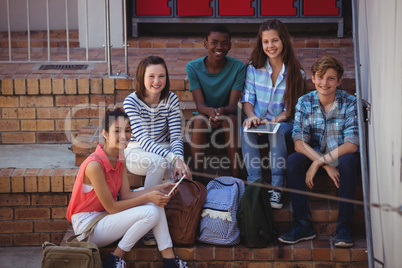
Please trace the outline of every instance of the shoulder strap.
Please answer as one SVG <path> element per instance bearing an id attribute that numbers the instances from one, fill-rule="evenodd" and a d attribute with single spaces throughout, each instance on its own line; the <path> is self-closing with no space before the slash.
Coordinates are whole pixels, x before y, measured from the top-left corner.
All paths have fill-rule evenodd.
<path id="1" fill-rule="evenodd" d="M 89 236 L 94 230 L 96 226 L 97 223 L 104 217 L 108 215 L 108 213 L 102 213 L 92 220 L 83 231 L 82 233 L 70 236 L 67 240 L 67 242 L 71 242 L 76 238 L 83 234 L 84 233 L 89 231 L 88 235 L 83 239 L 83 241 L 87 241 Z"/>

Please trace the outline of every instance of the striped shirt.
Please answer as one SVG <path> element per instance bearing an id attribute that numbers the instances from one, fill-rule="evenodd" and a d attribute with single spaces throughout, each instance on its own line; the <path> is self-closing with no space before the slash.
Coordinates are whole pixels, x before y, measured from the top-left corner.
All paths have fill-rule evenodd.
<path id="1" fill-rule="evenodd" d="M 254 108 L 254 112 L 256 116 L 265 119 L 272 120 L 286 109 L 284 104 L 283 97 L 286 87 L 287 67 L 283 65 L 276 82 L 275 86 L 273 86 L 271 76 L 273 71 L 268 60 L 265 66 L 259 69 L 255 69 L 252 65 L 248 65 L 246 75 L 245 85 L 241 103 L 249 102 Z"/>
<path id="2" fill-rule="evenodd" d="M 333 106 L 327 116 L 324 112 L 319 100 L 317 91 L 313 91 L 299 98 L 296 108 L 295 121 L 292 135 L 293 141 L 301 140 L 307 143 L 316 151 L 320 153 L 326 153 L 327 148 L 331 151 L 343 144 L 348 142 L 359 145 L 359 138 L 357 111 L 357 102 L 355 97 L 342 90 L 336 90 L 335 101 Z"/>
<path id="3" fill-rule="evenodd" d="M 131 131 L 131 136 L 130 143 L 138 143 L 143 150 L 157 154 L 167 159 L 170 164 L 176 155 L 183 157 L 183 140 L 181 130 L 181 126 L 179 104 L 179 99 L 173 92 L 169 92 L 168 96 L 156 105 L 151 107 L 149 106 L 137 97 L 136 93 L 131 93 L 124 101 L 124 108 L 130 119 Z M 170 142 L 170 151 L 158 144 L 164 142 Z"/>

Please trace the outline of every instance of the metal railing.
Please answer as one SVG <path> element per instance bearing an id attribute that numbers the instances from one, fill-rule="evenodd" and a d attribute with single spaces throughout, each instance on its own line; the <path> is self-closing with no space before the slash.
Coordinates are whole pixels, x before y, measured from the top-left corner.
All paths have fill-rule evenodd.
<path id="1" fill-rule="evenodd" d="M 31 19 L 30 15 L 31 11 L 30 0 L 26 0 L 26 16 L 27 24 L 26 28 L 27 32 L 27 51 L 23 52 L 27 54 L 27 60 L 14 60 L 13 56 L 20 54 L 21 48 L 17 52 L 13 51 L 11 33 L 11 23 L 10 0 L 6 0 L 7 23 L 8 39 L 8 61 L 0 60 L 0 63 L 22 63 L 27 62 L 34 63 L 47 62 L 60 64 L 73 63 L 80 63 L 84 62 L 88 63 L 107 62 L 108 70 L 108 75 L 116 78 L 129 76 L 128 63 L 128 53 L 126 15 L 126 1 L 122 0 L 123 10 L 123 35 L 124 37 L 123 46 L 125 50 L 125 73 L 118 73 L 113 76 L 111 59 L 112 47 L 110 37 L 110 0 L 105 0 L 105 10 L 104 14 L 105 30 L 105 43 L 103 46 L 105 50 L 105 55 L 104 59 L 89 59 L 89 31 L 88 0 L 84 0 L 85 30 L 78 34 L 85 34 L 85 60 L 71 60 L 70 51 L 75 48 L 70 48 L 69 6 L 69 0 L 64 0 L 64 5 L 66 21 L 65 20 L 66 42 L 66 60 L 52 60 L 51 55 L 51 42 L 50 19 L 50 11 L 49 0 L 46 0 L 46 6 L 45 10 L 46 20 L 47 47 L 43 49 L 43 56 L 47 56 L 47 60 L 33 60 L 31 52 L 32 48 L 31 31 Z M 20 6 L 17 8 L 25 8 Z M 59 51 L 57 55 L 61 55 Z"/>

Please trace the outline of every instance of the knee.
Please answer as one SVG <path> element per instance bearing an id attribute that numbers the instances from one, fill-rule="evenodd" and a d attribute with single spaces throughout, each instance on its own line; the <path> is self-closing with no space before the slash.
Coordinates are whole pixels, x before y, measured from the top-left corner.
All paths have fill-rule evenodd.
<path id="1" fill-rule="evenodd" d="M 345 154 L 339 157 L 338 160 L 338 165 L 340 169 L 350 169 L 348 168 L 356 169 L 356 171 L 359 166 L 360 160 L 358 154 L 354 153 L 352 154 Z"/>
<path id="2" fill-rule="evenodd" d="M 192 120 L 193 128 L 194 129 L 207 129 L 209 125 L 209 119 L 204 115 L 199 114 L 195 116 L 194 116 Z"/>
<path id="3" fill-rule="evenodd" d="M 300 172 L 302 169 L 303 171 L 303 162 L 305 162 L 301 160 L 305 157 L 303 154 L 296 152 L 287 157 L 287 169 L 289 174 L 291 174 L 295 172 Z"/>
<path id="4" fill-rule="evenodd" d="M 153 204 L 149 204 L 149 205 L 144 206 L 145 210 L 144 216 L 144 220 L 148 222 L 147 223 L 154 225 L 155 224 L 159 221 L 160 215 L 160 211 L 157 206 Z"/>

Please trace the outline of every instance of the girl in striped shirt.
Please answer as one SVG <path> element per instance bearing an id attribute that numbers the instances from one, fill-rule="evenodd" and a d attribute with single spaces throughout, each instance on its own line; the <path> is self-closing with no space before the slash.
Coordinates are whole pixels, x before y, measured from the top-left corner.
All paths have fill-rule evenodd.
<path id="1" fill-rule="evenodd" d="M 181 132 L 181 124 L 179 106 L 179 98 L 172 92 L 170 92 L 170 84 L 167 67 L 165 61 L 161 58 L 157 56 L 149 56 L 140 62 L 137 69 L 135 84 L 135 91 L 125 98 L 124 104 L 124 108 L 130 119 L 131 131 L 131 138 L 125 153 L 127 169 L 134 174 L 146 176 L 144 186 L 146 189 L 162 183 L 164 178 L 171 178 L 173 168 L 173 178 L 182 177 L 184 174 L 189 180 L 192 176 L 190 170 L 183 160 L 183 140 Z"/>

